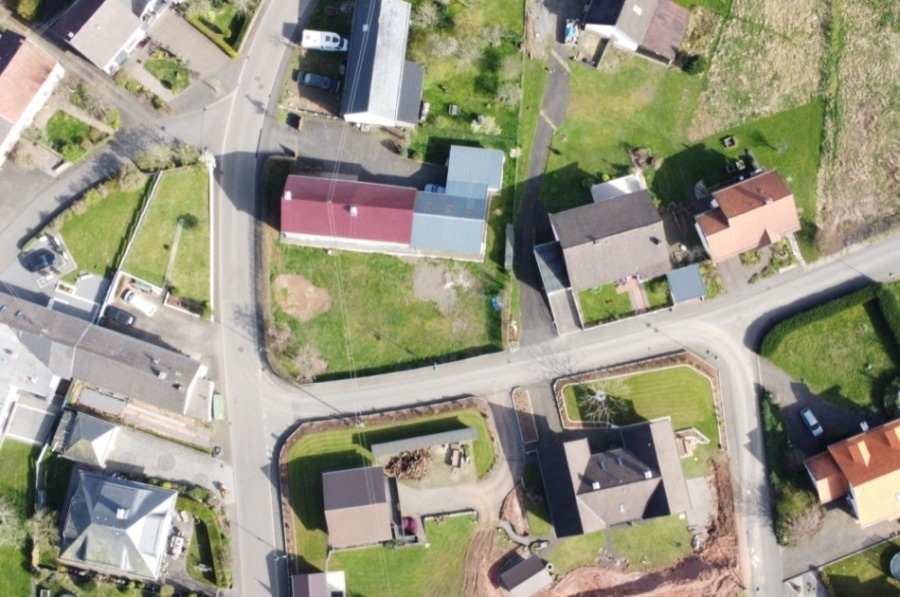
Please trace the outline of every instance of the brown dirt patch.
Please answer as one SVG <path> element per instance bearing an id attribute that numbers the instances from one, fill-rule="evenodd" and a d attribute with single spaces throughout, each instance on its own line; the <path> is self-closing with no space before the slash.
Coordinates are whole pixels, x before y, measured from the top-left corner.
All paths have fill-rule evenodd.
<path id="1" fill-rule="evenodd" d="M 474 282 L 470 273 L 464 269 L 451 269 L 444 265 L 425 261 L 419 261 L 415 263 L 414 274 L 414 292 L 417 299 L 424 301 L 432 301 L 436 303 L 441 313 L 446 315 L 452 313 L 457 301 L 457 287 L 466 290 L 472 287 Z"/>
<path id="2" fill-rule="evenodd" d="M 740 573 L 737 561 L 737 546 L 735 537 L 733 496 L 727 458 L 724 454 L 713 463 L 714 483 L 718 500 L 716 517 L 711 526 L 709 538 L 699 552 L 662 571 L 650 573 L 627 573 L 615 569 L 598 566 L 586 566 L 570 572 L 548 594 L 553 596 L 588 595 L 599 594 L 611 596 L 658 595 L 676 596 L 701 595 L 733 595 L 740 592 Z"/>
<path id="3" fill-rule="evenodd" d="M 494 529 L 487 527 L 478 527 L 470 543 L 466 556 L 466 579 L 464 595 L 468 597 L 501 597 L 506 594 L 500 589 L 499 578 L 500 573 L 505 569 L 511 559 L 519 553 L 521 557 L 527 558 L 529 554 L 512 549 L 509 543 Z"/>
<path id="4" fill-rule="evenodd" d="M 523 438 L 523 443 L 527 444 L 538 440 L 538 434 L 533 414 L 533 411 L 529 393 L 527 389 L 519 387 L 513 390 L 512 395 L 514 405 L 520 430 Z"/>
<path id="5" fill-rule="evenodd" d="M 329 310 L 332 305 L 332 298 L 327 290 L 315 286 L 302 276 L 293 274 L 281 274 L 275 280 L 273 286 L 274 297 L 278 304 L 285 312 L 302 322 L 308 321 Z"/>
<path id="6" fill-rule="evenodd" d="M 519 535 L 523 536 L 528 535 L 530 530 L 524 507 L 524 495 L 521 487 L 517 486 L 505 497 L 501 507 L 500 518 L 510 523 L 513 530 Z"/>

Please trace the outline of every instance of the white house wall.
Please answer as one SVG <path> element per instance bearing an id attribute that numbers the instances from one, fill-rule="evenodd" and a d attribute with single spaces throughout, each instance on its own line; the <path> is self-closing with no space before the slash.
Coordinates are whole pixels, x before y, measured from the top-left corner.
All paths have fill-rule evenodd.
<path id="1" fill-rule="evenodd" d="M 37 114 L 46 103 L 56 86 L 61 80 L 65 72 L 64 68 L 57 63 L 38 91 L 0 145 L 0 167 L 5 161 L 7 156 L 26 128 L 30 126 Z"/>

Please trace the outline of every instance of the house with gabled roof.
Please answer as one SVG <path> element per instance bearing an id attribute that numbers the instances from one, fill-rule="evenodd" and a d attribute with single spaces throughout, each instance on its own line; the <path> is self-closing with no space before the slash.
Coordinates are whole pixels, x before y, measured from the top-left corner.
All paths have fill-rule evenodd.
<path id="1" fill-rule="evenodd" d="M 554 580 L 548 569 L 547 565 L 537 556 L 532 556 L 527 559 L 518 561 L 501 573 L 499 579 L 500 585 L 510 597 L 532 597 L 553 584 Z"/>
<path id="2" fill-rule="evenodd" d="M 584 18 L 584 30 L 594 32 L 621 48 L 653 59 L 668 64 L 674 60 L 690 21 L 690 12 L 671 0 L 591 0 Z"/>
<path id="3" fill-rule="evenodd" d="M 379 465 L 353 469 L 327 472 L 322 474 L 324 508 L 328 537 L 328 543 L 331 548 L 338 549 L 381 543 L 393 539 L 391 508 L 389 497 L 388 479 Z"/>
<path id="4" fill-rule="evenodd" d="M 388 127 L 414 127 L 419 119 L 425 69 L 421 65 L 405 59 L 410 21 L 411 5 L 403 0 L 357 0 L 353 17 L 345 80 L 345 90 L 341 104 L 341 115 L 347 122 Z"/>
<path id="5" fill-rule="evenodd" d="M 777 171 L 766 171 L 742 179 L 713 191 L 709 210 L 695 216 L 695 226 L 705 250 L 714 262 L 719 262 L 736 256 L 744 252 L 768 246 L 801 229 L 801 227 L 793 194 Z"/>
<path id="6" fill-rule="evenodd" d="M 156 580 L 161 575 L 178 492 L 144 484 L 80 471 L 75 490 L 67 507 L 61 532 L 59 562 L 64 565 L 141 580 Z"/>
<path id="7" fill-rule="evenodd" d="M 121 67 L 135 47 L 145 38 L 150 27 L 169 6 L 169 0 L 76 0 L 61 14 L 52 29 L 55 35 L 96 66 L 108 74 L 112 74 Z"/>
<path id="8" fill-rule="evenodd" d="M 828 446 L 828 450 L 805 461 L 804 465 L 816 490 L 820 503 L 828 503 L 845 496 L 862 528 L 887 520 L 900 519 L 900 420 L 894 420 Z"/>
<path id="9" fill-rule="evenodd" d="M 69 460 L 100 468 L 105 468 L 107 457 L 114 448 L 119 429 L 115 424 L 84 413 L 80 413 L 72 410 L 64 410 L 51 443 L 51 449 Z"/>
<path id="10" fill-rule="evenodd" d="M 4 163 L 9 153 L 19 139 L 22 133 L 32 122 L 64 75 L 64 69 L 51 55 L 27 38 L 11 31 L 4 31 L 0 36 L 0 167 Z"/>

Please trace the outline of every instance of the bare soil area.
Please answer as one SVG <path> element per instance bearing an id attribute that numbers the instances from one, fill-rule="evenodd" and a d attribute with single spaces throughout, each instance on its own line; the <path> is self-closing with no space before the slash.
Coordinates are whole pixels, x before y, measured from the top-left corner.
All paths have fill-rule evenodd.
<path id="1" fill-rule="evenodd" d="M 528 390 L 524 388 L 515 388 L 512 393 L 513 402 L 516 413 L 519 426 L 523 439 L 523 443 L 527 444 L 538 440 L 538 434 L 534 419 L 532 406 Z"/>
<path id="2" fill-rule="evenodd" d="M 315 286 L 301 275 L 283 274 L 277 277 L 274 282 L 274 295 L 279 305 L 285 312 L 302 322 L 308 321 L 329 310 L 332 305 L 332 298 L 327 290 Z"/>
<path id="3" fill-rule="evenodd" d="M 494 528 L 480 527 L 474 535 L 466 555 L 466 578 L 464 595 L 468 597 L 501 597 L 506 594 L 499 586 L 499 576 L 509 562 L 516 554 L 516 550 L 509 547 L 507 542 L 499 540 L 498 532 Z"/>
<path id="4" fill-rule="evenodd" d="M 457 302 L 456 288 L 467 289 L 472 288 L 474 281 L 470 273 L 464 269 L 452 269 L 442 264 L 425 261 L 416 261 L 414 272 L 414 292 L 417 299 L 424 301 L 434 301 L 444 315 L 451 314 Z"/>

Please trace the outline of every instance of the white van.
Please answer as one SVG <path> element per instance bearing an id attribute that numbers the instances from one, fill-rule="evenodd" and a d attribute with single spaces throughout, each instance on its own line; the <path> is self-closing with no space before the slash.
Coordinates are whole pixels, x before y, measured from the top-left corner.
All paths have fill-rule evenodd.
<path id="1" fill-rule="evenodd" d="M 349 45 L 349 40 L 336 34 L 337 33 L 312 30 L 304 30 L 302 36 L 302 40 L 301 44 L 303 48 L 307 49 L 338 52 L 347 52 Z"/>
<path id="2" fill-rule="evenodd" d="M 141 294 L 136 292 L 133 290 L 129 290 L 124 293 L 123 298 L 125 302 L 133 306 L 149 317 L 152 317 L 155 313 L 157 309 L 157 305 L 152 301 Z"/>

